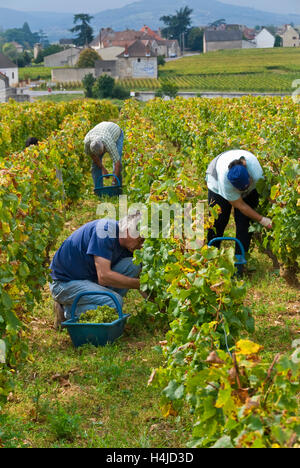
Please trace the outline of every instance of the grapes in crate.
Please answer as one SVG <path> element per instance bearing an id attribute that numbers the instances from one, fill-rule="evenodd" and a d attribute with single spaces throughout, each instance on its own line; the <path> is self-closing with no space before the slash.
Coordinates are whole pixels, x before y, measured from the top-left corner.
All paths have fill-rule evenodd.
<path id="1" fill-rule="evenodd" d="M 118 319 L 119 317 L 117 312 L 115 308 L 110 307 L 106 305 L 102 306 L 100 306 L 93 310 L 89 310 L 84 313 L 80 315 L 79 323 L 110 323 Z"/>

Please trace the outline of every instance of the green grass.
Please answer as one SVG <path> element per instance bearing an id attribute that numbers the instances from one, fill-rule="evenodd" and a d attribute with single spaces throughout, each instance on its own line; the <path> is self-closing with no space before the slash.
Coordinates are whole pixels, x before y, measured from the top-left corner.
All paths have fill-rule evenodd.
<path id="1" fill-rule="evenodd" d="M 188 436 L 188 423 L 183 419 L 172 418 L 167 420 L 161 414 L 159 399 L 159 391 L 147 385 L 153 367 L 159 366 L 162 362 L 162 355 L 155 348 L 164 337 L 167 329 L 160 326 L 156 328 L 154 321 L 145 321 L 136 316 L 143 300 L 138 293 L 130 292 L 123 312 L 133 314 L 123 336 L 114 344 L 101 347 L 85 346 L 76 350 L 72 345 L 67 331 L 58 332 L 53 329 L 52 299 L 46 286 L 42 305 L 36 307 L 33 320 L 29 326 L 30 346 L 32 361 L 26 363 L 18 371 L 16 389 L 7 406 L 7 412 L 2 424 L 5 430 L 2 440 L 6 447 L 25 445 L 29 447 L 174 447 L 185 446 Z M 84 223 L 96 218 L 97 198 L 83 201 L 70 212 L 56 247 L 73 231 Z"/>
<path id="2" fill-rule="evenodd" d="M 44 101 L 57 102 L 55 103 L 62 102 L 68 102 L 73 100 L 84 99 L 84 95 L 74 93 L 70 94 L 60 94 L 56 95 L 49 93 L 48 95 L 36 97 L 34 100 L 37 101 Z"/>

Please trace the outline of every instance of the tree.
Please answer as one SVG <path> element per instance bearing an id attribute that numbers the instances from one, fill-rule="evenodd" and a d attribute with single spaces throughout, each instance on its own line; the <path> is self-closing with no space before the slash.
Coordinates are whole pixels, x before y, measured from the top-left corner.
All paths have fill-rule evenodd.
<path id="1" fill-rule="evenodd" d="M 114 87 L 115 85 L 115 79 L 110 76 L 105 74 L 101 76 L 96 80 L 96 81 L 93 88 L 93 94 L 95 98 L 108 98 L 112 96 Z"/>
<path id="2" fill-rule="evenodd" d="M 214 23 L 209 24 L 209 27 L 217 27 L 221 25 L 222 24 L 226 24 L 226 20 L 224 19 L 219 19 L 213 22 Z"/>
<path id="3" fill-rule="evenodd" d="M 165 56 L 163 55 L 159 55 L 157 58 L 157 62 L 158 66 L 164 66 L 166 62 L 165 60 Z"/>
<path id="4" fill-rule="evenodd" d="M 162 97 L 167 96 L 171 98 L 172 99 L 176 97 L 179 89 L 178 86 L 170 82 L 167 81 L 162 83 L 161 87 L 157 90 L 156 95 L 158 97 Z"/>
<path id="5" fill-rule="evenodd" d="M 43 51 L 41 50 L 40 49 L 35 60 L 34 61 L 35 64 L 39 64 L 43 62 L 44 58 Z"/>
<path id="6" fill-rule="evenodd" d="M 15 63 L 17 62 L 18 54 L 18 52 L 15 46 L 11 43 L 5 43 L 2 48 L 3 54 Z"/>
<path id="7" fill-rule="evenodd" d="M 165 23 L 166 27 L 162 29 L 162 33 L 164 37 L 176 39 L 180 41 L 181 36 L 187 32 L 191 24 L 191 15 L 193 10 L 186 6 L 178 11 L 177 9 L 175 15 L 163 16 L 159 19 Z"/>
<path id="8" fill-rule="evenodd" d="M 198 51 L 203 52 L 203 37 L 204 33 L 203 29 L 202 29 L 198 27 L 194 27 L 189 30 L 187 37 L 187 47 L 193 51 Z"/>
<path id="9" fill-rule="evenodd" d="M 74 17 L 73 24 L 77 25 L 70 29 L 70 32 L 75 33 L 77 33 L 77 36 L 74 41 L 76 46 L 83 46 L 89 44 L 93 39 L 93 30 L 89 23 L 93 18 L 93 17 L 87 14 L 75 14 Z M 76 24 L 80 22 L 82 23 L 80 24 Z"/>
<path id="10" fill-rule="evenodd" d="M 278 35 L 277 35 L 276 34 L 274 47 L 282 47 L 282 42 L 283 44 L 282 37 Z"/>
<path id="11" fill-rule="evenodd" d="M 64 47 L 57 44 L 52 44 L 47 47 L 42 51 L 43 57 L 45 57 L 62 51 L 65 50 Z"/>
<path id="12" fill-rule="evenodd" d="M 90 98 L 94 97 L 93 96 L 93 87 L 95 83 L 96 79 L 94 77 L 92 73 L 90 73 L 83 78 L 82 82 L 85 89 L 85 97 Z"/>
<path id="13" fill-rule="evenodd" d="M 22 28 L 15 28 L 6 30 L 3 34 L 5 38 L 6 42 L 17 42 L 27 48 L 33 47 L 35 43 L 39 42 L 40 37 L 38 33 L 32 33 L 28 24 L 28 23 L 25 22 Z"/>
<path id="14" fill-rule="evenodd" d="M 47 48 L 50 45 L 49 42 L 47 34 L 41 29 L 40 29 L 38 33 L 39 35 L 39 44 L 40 42 L 43 48 Z"/>
<path id="15" fill-rule="evenodd" d="M 101 60 L 101 58 L 95 50 L 87 48 L 88 49 L 85 49 L 81 52 L 77 63 L 77 67 L 80 68 L 92 68 L 94 67 L 97 60 Z"/>

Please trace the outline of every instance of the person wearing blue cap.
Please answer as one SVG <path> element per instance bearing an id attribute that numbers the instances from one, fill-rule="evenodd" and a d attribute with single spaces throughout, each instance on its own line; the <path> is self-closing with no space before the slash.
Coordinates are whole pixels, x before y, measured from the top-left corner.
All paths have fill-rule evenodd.
<path id="1" fill-rule="evenodd" d="M 259 196 L 255 187 L 259 179 L 263 178 L 263 172 L 260 164 L 256 157 L 250 152 L 242 150 L 229 150 L 216 157 L 209 165 L 206 174 L 206 178 L 208 189 L 208 200 L 210 206 L 219 205 L 222 210 L 214 225 L 214 229 L 209 229 L 207 238 L 208 242 L 215 237 L 222 237 L 229 220 L 232 208 L 234 208 L 234 215 L 236 227 L 236 238 L 242 242 L 246 252 L 248 252 L 252 235 L 249 231 L 250 220 L 256 221 L 268 229 L 272 229 L 272 220 L 263 216 L 256 211 L 259 201 Z M 237 245 L 236 254 L 240 253 Z M 215 245 L 220 246 L 217 242 Z"/>

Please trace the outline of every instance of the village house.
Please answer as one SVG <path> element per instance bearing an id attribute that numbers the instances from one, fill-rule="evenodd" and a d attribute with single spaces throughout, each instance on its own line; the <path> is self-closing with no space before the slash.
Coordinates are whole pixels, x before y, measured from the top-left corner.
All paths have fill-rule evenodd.
<path id="1" fill-rule="evenodd" d="M 95 62 L 95 77 L 97 78 L 105 74 L 114 78 L 117 78 L 117 60 L 99 60 Z"/>
<path id="2" fill-rule="evenodd" d="M 282 39 L 282 46 L 285 47 L 299 47 L 300 45 L 300 38 L 299 33 L 295 28 L 290 25 L 285 25 L 283 31 L 279 34 Z"/>
<path id="3" fill-rule="evenodd" d="M 59 68 L 50 70 L 53 82 L 74 82 L 81 81 L 86 75 L 91 73 L 96 77 L 106 74 L 115 78 L 158 78 L 158 72 L 157 55 L 150 49 L 149 45 L 145 45 L 144 41 L 136 40 L 131 45 L 121 49 L 121 51 L 114 60 L 99 60 L 95 62 L 95 68 L 88 68 L 84 69 L 78 68 Z M 100 52 L 102 58 L 102 49 Z"/>
<path id="4" fill-rule="evenodd" d="M 232 29 L 233 30 L 205 30 L 203 38 L 203 52 L 206 53 L 212 51 L 227 49 L 241 49 L 242 47 L 243 35 L 241 31 Z"/>
<path id="5" fill-rule="evenodd" d="M 24 51 L 24 47 L 20 44 L 14 41 L 10 43 L 16 48 L 16 49 L 18 53 L 23 53 Z"/>
<path id="6" fill-rule="evenodd" d="M 113 47 L 109 47 L 101 49 L 95 49 L 103 61 L 108 61 L 117 60 L 118 55 L 120 55 L 125 49 L 125 47 L 111 46 Z"/>
<path id="7" fill-rule="evenodd" d="M 242 27 L 243 36 L 244 40 L 251 41 L 253 41 L 255 38 L 256 34 L 256 30 L 252 28 L 249 28 L 245 26 Z"/>
<path id="8" fill-rule="evenodd" d="M 19 81 L 18 72 L 18 68 L 16 64 L 14 63 L 7 57 L 4 54 L 0 53 L 0 72 L 6 76 L 9 80 L 9 86 L 15 86 L 17 85 Z"/>
<path id="9" fill-rule="evenodd" d="M 0 72 L 0 103 L 4 103 L 9 101 L 9 99 L 13 99 L 17 101 L 17 102 L 21 102 L 30 101 L 30 96 L 23 93 L 23 90 L 19 90 L 18 88 L 13 88 L 9 86 L 9 78 L 4 74 Z"/>
<path id="10" fill-rule="evenodd" d="M 59 40 L 59 45 L 65 48 L 74 47 L 76 47 L 75 43 L 74 45 L 74 41 L 73 39 L 63 38 Z"/>
<path id="11" fill-rule="evenodd" d="M 7 76 L 0 72 L 0 103 L 3 103 L 7 101 L 7 97 L 9 88 L 9 80 Z"/>
<path id="12" fill-rule="evenodd" d="M 167 57 L 177 56 L 181 55 L 179 44 L 177 40 L 167 40 L 162 38 L 158 32 L 152 30 L 147 26 L 145 26 L 138 31 L 132 30 L 118 31 L 114 31 L 110 28 L 102 28 L 97 36 L 89 45 L 89 46 L 97 51 L 101 56 L 101 51 L 106 48 L 115 47 L 130 47 L 137 39 L 143 42 L 145 46 L 150 46 L 151 50 L 157 55 L 161 55 Z"/>
<path id="13" fill-rule="evenodd" d="M 257 48 L 273 48 L 275 44 L 275 37 L 265 28 L 263 28 L 256 36 L 254 40 L 255 43 Z"/>
<path id="14" fill-rule="evenodd" d="M 66 49 L 62 51 L 45 57 L 44 60 L 44 66 L 47 67 L 53 67 L 68 66 L 72 67 L 76 66 L 80 54 L 82 50 L 81 48 L 69 47 L 71 48 Z"/>
<path id="15" fill-rule="evenodd" d="M 119 78 L 157 78 L 158 74 L 157 55 L 151 50 L 149 46 L 145 46 L 142 41 L 138 40 L 132 44 L 128 47 L 126 47 L 123 53 L 118 56 L 117 65 L 117 73 Z"/>

